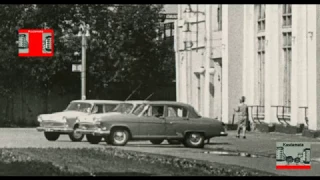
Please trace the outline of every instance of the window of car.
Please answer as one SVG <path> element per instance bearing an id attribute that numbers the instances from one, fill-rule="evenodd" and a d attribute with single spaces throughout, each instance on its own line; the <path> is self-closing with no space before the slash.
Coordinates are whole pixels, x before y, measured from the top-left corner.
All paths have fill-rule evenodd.
<path id="1" fill-rule="evenodd" d="M 160 117 L 164 116 L 164 106 L 162 105 L 151 105 L 147 111 L 142 115 L 150 117 L 152 116 L 155 117 Z"/>
<path id="2" fill-rule="evenodd" d="M 113 111 L 117 105 L 118 104 L 104 104 L 103 107 L 103 112 L 105 113 Z"/>
<path id="3" fill-rule="evenodd" d="M 65 111 L 75 111 L 84 112 L 88 112 L 86 111 L 92 107 L 93 106 L 89 103 L 79 102 L 71 102 L 68 106 Z"/>
<path id="4" fill-rule="evenodd" d="M 144 110 L 145 112 L 145 108 L 148 108 L 148 105 L 144 104 L 139 105 L 135 110 L 134 110 L 132 114 L 139 116 L 137 115 L 140 115 Z"/>
<path id="5" fill-rule="evenodd" d="M 94 114 L 98 114 L 103 113 L 103 105 L 101 104 L 95 104 L 92 110 L 93 115 Z"/>
<path id="6" fill-rule="evenodd" d="M 127 114 L 131 112 L 134 107 L 134 105 L 130 103 L 122 103 L 118 105 L 111 111 L 115 112 L 124 113 L 122 114 Z"/>
<path id="7" fill-rule="evenodd" d="M 188 117 L 188 111 L 187 109 L 183 107 L 173 106 L 168 106 L 168 117 L 178 117 L 182 118 L 184 117 Z"/>

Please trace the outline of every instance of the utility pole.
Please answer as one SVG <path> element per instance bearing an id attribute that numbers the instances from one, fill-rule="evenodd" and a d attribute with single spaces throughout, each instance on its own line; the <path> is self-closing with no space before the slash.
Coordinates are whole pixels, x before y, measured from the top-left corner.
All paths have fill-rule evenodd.
<path id="1" fill-rule="evenodd" d="M 90 36 L 89 29 L 90 28 L 89 25 L 82 22 L 79 28 L 80 30 L 77 36 L 82 38 L 81 42 L 82 50 L 81 57 L 82 55 L 81 66 L 81 99 L 84 100 L 86 99 L 86 55 L 87 41 L 87 37 L 89 37 Z"/>
<path id="2" fill-rule="evenodd" d="M 86 37 L 84 33 L 80 34 L 82 35 L 82 59 L 81 63 L 82 61 L 81 70 L 81 99 L 84 100 L 86 99 L 86 46 L 87 42 L 86 41 Z"/>

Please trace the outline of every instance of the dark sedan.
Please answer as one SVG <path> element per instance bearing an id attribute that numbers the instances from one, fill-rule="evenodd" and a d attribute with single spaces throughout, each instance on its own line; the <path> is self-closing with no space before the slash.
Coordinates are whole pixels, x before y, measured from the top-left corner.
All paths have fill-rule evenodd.
<path id="1" fill-rule="evenodd" d="M 227 136 L 223 123 L 215 119 L 201 117 L 191 105 L 176 102 L 164 101 L 154 101 L 142 104 L 134 110 L 132 114 L 115 114 L 105 119 L 100 119 L 100 121 L 95 123 L 95 128 L 92 128 L 90 131 L 81 129 L 81 124 L 77 132 L 85 134 L 91 134 L 97 137 L 104 137 L 108 144 L 109 143 L 116 146 L 124 146 L 130 140 L 149 140 L 154 144 L 161 144 L 164 140 L 168 140 L 170 142 L 181 143 L 188 147 L 199 148 L 203 148 L 205 140 L 213 137 L 222 136 Z"/>

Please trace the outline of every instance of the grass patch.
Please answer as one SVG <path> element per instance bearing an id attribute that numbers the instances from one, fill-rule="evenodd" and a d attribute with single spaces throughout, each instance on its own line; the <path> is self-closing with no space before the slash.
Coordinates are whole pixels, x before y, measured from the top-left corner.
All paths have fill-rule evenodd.
<path id="1" fill-rule="evenodd" d="M 205 176 L 209 175 L 214 176 L 240 176 L 275 175 L 272 174 L 241 167 L 227 166 L 228 165 L 222 166 L 215 164 L 206 163 L 195 161 L 160 155 L 155 155 L 125 151 L 121 150 L 108 148 L 104 149 L 88 149 L 90 148 L 76 149 L 46 148 L 47 149 L 37 148 L 29 148 L 11 149 L 0 149 L 0 175 L 28 175 L 32 174 L 34 176 L 51 175 L 55 176 L 64 175 L 78 175 L 105 176 L 126 175 L 130 176 L 139 175 L 161 175 L 184 176 Z"/>

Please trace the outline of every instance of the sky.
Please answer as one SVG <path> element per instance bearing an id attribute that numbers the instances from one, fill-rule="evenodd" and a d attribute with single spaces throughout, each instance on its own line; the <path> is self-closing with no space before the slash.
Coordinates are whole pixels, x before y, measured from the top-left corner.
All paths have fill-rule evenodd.
<path id="1" fill-rule="evenodd" d="M 178 6 L 177 4 L 165 4 L 164 7 L 166 13 L 177 13 L 178 12 L 178 8 L 177 10 Z"/>

